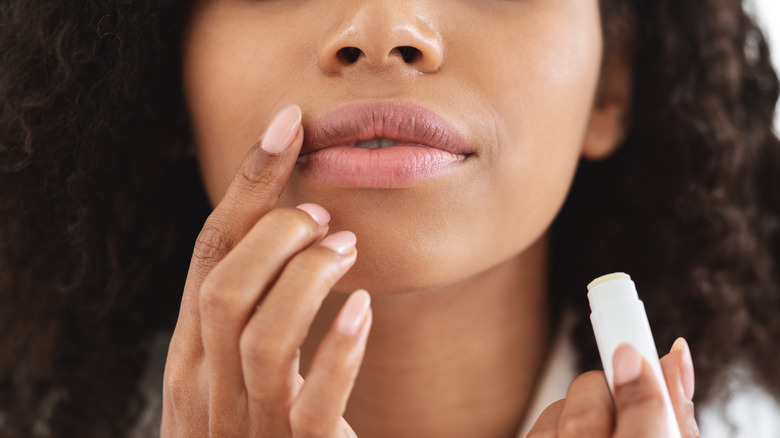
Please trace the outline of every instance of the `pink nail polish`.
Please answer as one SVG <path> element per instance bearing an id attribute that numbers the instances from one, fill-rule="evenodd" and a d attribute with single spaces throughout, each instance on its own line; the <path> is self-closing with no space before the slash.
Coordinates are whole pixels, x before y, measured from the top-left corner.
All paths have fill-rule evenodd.
<path id="1" fill-rule="evenodd" d="M 680 364 L 680 379 L 685 395 L 688 400 L 692 400 L 695 392 L 695 377 L 691 353 L 688 343 L 683 337 L 676 339 L 670 351 L 682 351 L 682 356 Z"/>
<path id="2" fill-rule="evenodd" d="M 346 255 L 353 251 L 356 245 L 356 237 L 351 231 L 340 231 L 342 232 L 337 232 L 326 237 L 320 242 L 320 245 L 324 246 L 342 255 Z"/>
<path id="3" fill-rule="evenodd" d="M 300 108 L 296 105 L 289 105 L 281 110 L 274 118 L 268 127 L 261 142 L 261 148 L 267 152 L 273 154 L 281 154 L 290 146 L 300 126 L 302 116 Z"/>
<path id="4" fill-rule="evenodd" d="M 632 381 L 638 378 L 641 373 L 642 367 L 642 358 L 634 347 L 629 344 L 621 344 L 616 350 L 613 359 L 614 374 L 613 378 L 615 387 Z"/>
<path id="5" fill-rule="evenodd" d="M 296 208 L 304 211 L 310 215 L 319 225 L 324 226 L 328 224 L 331 218 L 330 215 L 326 209 L 316 204 L 310 203 L 306 203 L 298 206 Z"/>
<path id="6" fill-rule="evenodd" d="M 359 290 L 350 295 L 340 312 L 336 324 L 336 329 L 343 333 L 351 335 L 357 334 L 367 315 L 368 310 L 370 306 L 370 296 L 366 290 Z"/>

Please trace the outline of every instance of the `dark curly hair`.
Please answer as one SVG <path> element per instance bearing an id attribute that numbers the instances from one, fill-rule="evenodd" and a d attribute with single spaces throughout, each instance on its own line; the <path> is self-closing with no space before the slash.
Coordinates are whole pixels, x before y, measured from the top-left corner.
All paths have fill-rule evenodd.
<path id="1" fill-rule="evenodd" d="M 186 0 L 84 0 L 77 2 L 31 0 L 0 3 L 0 367 L 0 428 L 3 436 L 125 436 L 144 406 L 138 382 L 146 366 L 153 334 L 173 329 L 193 241 L 209 210 L 194 160 L 187 152 L 190 130 L 180 82 L 182 38 L 192 5 Z M 630 272 L 640 287 L 660 349 L 667 349 L 676 336 L 685 336 L 692 346 L 697 372 L 698 401 L 706 401 L 719 392 L 733 367 L 750 366 L 758 383 L 780 398 L 780 354 L 775 341 L 780 338 L 780 282 L 777 265 L 780 255 L 780 143 L 771 130 L 779 86 L 763 36 L 738 0 L 601 0 L 607 58 L 620 51 L 631 53 L 634 89 L 630 133 L 619 151 L 607 161 L 582 163 L 567 202 L 553 226 L 553 289 L 557 309 L 576 308 L 575 334 L 583 368 L 599 367 L 582 286 L 594 276 L 619 269 Z"/>
<path id="2" fill-rule="evenodd" d="M 771 65 L 765 39 L 739 0 L 659 1 L 624 2 L 622 13 L 637 30 L 634 41 L 614 44 L 633 46 L 634 101 L 630 133 L 619 151 L 610 159 L 596 163 L 582 162 L 569 197 L 553 228 L 555 266 L 564 270 L 551 273 L 554 293 L 559 293 L 579 317 L 575 331 L 583 368 L 599 367 L 582 286 L 596 275 L 619 270 L 631 273 L 642 295 L 660 352 L 668 351 L 676 336 L 685 336 L 691 345 L 696 364 L 697 400 L 706 401 L 722 389 L 735 367 L 748 367 L 759 384 L 780 398 L 780 350 L 776 347 L 780 336 L 780 233 L 780 142 L 771 129 L 779 92 L 778 77 Z M 609 21 L 604 29 L 609 38 Z"/>

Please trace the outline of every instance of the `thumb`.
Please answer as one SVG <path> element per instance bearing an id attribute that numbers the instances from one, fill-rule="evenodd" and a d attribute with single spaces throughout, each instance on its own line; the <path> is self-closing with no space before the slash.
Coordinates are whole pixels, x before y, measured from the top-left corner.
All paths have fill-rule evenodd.
<path id="1" fill-rule="evenodd" d="M 628 344 L 622 344 L 617 348 L 613 357 L 614 381 L 614 396 L 616 416 L 615 438 L 670 437 L 667 427 L 667 417 L 665 397 L 649 363 L 640 355 L 634 347 Z"/>

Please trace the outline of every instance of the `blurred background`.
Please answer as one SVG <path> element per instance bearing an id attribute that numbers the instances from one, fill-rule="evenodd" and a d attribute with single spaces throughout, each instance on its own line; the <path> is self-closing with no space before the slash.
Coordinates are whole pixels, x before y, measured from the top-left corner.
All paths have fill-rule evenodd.
<path id="1" fill-rule="evenodd" d="M 758 21 L 762 26 L 765 33 L 770 42 L 770 46 L 772 50 L 772 58 L 776 69 L 780 70 L 780 0 L 753 0 L 754 13 Z M 776 132 L 780 133 L 780 105 L 778 105 L 775 120 L 775 128 Z"/>

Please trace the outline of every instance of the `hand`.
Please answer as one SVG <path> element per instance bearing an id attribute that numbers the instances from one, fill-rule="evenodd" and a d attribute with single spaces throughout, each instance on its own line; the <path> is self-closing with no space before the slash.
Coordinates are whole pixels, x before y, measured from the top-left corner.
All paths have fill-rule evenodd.
<path id="1" fill-rule="evenodd" d="M 342 415 L 361 362 L 372 319 L 368 294 L 361 290 L 350 296 L 317 351 L 305 382 L 299 373 L 299 349 L 322 302 L 338 279 L 355 263 L 355 235 L 344 231 L 326 237 L 330 215 L 321 207 L 310 203 L 294 208 L 274 208 L 294 166 L 303 140 L 300 108 L 291 105 L 275 116 L 259 144 L 250 149 L 222 200 L 207 219 L 195 245 L 183 295 L 179 318 L 170 344 L 164 376 L 162 437 L 355 437 Z"/>
<path id="2" fill-rule="evenodd" d="M 619 346 L 613 358 L 615 391 L 614 400 L 610 394 L 604 373 L 593 371 L 579 376 L 569 387 L 566 398 L 551 405 L 542 413 L 527 437 L 532 438 L 572 437 L 661 438 L 666 436 L 664 404 L 660 389 L 649 365 L 629 344 Z M 692 362 L 688 346 L 683 338 L 679 338 L 674 344 L 670 352 L 661 359 L 661 365 L 676 417 L 683 438 L 699 438 L 699 433 L 693 410 L 694 375 Z"/>

